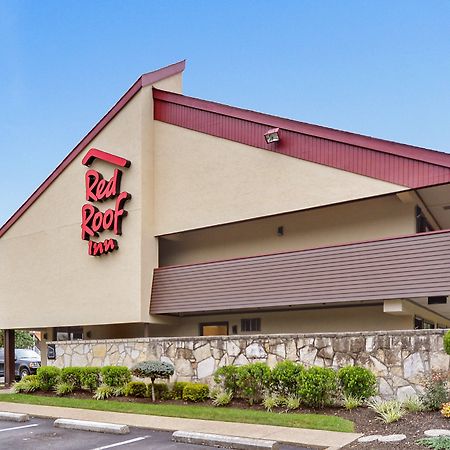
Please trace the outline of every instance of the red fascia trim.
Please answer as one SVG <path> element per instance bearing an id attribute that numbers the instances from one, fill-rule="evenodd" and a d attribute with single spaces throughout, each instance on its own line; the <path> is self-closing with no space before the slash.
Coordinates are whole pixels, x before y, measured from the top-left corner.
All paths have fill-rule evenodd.
<path id="1" fill-rule="evenodd" d="M 100 159 L 109 163 L 115 165 L 122 167 L 130 167 L 131 163 L 130 161 L 124 158 L 114 155 L 110 153 L 99 150 L 100 149 L 91 148 L 82 159 L 82 164 L 87 166 L 91 165 L 94 159 Z"/>
<path id="2" fill-rule="evenodd" d="M 56 168 L 19 208 L 5 223 L 0 229 L 0 239 L 7 231 L 25 212 L 50 185 L 82 151 L 124 107 L 134 96 L 141 88 L 184 71 L 185 67 L 185 60 L 143 75 L 136 81 L 118 101 L 88 133 L 64 159 Z"/>
<path id="3" fill-rule="evenodd" d="M 235 118 L 265 125 L 271 128 L 279 128 L 311 136 L 365 148 L 428 163 L 450 168 L 450 154 L 438 151 L 371 137 L 349 132 L 311 124 L 266 114 L 187 96 L 153 88 L 153 95 L 154 99 Z"/>
<path id="4" fill-rule="evenodd" d="M 304 249 L 260 254 L 249 256 L 244 256 L 233 258 L 214 260 L 197 263 L 189 264 L 171 265 L 162 267 L 158 267 L 153 270 L 157 271 L 167 270 L 175 268 L 192 267 L 196 266 L 220 263 L 239 260 L 249 259 L 268 256 L 272 256 L 295 253 L 306 252 L 331 248 L 344 247 L 349 247 L 354 245 L 367 244 L 385 241 L 392 241 L 402 239 L 439 234 L 450 233 L 450 229 L 446 229 L 444 230 L 438 230 L 430 232 L 419 233 L 415 233 L 404 235 L 398 235 L 394 236 L 362 241 L 341 243 L 337 244 L 313 247 Z"/>

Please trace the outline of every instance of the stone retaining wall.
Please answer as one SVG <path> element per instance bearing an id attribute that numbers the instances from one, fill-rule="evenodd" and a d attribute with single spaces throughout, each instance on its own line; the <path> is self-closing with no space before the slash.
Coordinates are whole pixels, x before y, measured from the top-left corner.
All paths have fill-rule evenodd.
<path id="1" fill-rule="evenodd" d="M 274 366 L 277 362 L 287 359 L 298 361 L 307 367 L 313 365 L 337 368 L 351 364 L 361 365 L 374 371 L 378 378 L 381 397 L 388 398 L 395 396 L 403 397 L 419 392 L 421 377 L 432 369 L 440 369 L 449 370 L 449 357 L 443 350 L 443 330 L 399 331 L 354 333 L 296 334 L 210 337 L 152 338 L 93 340 L 52 342 L 56 345 L 56 359 L 47 363 L 58 367 L 73 366 L 131 365 L 144 360 L 159 360 L 171 362 L 175 367 L 175 373 L 171 380 L 188 381 L 193 380 L 211 383 L 213 374 L 218 367 L 229 364 L 240 365 L 256 361 L 267 362 L 269 366 Z"/>

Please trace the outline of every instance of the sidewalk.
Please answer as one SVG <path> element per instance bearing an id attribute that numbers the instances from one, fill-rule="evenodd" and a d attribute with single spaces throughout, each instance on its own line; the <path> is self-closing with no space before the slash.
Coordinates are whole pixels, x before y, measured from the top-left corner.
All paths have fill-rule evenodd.
<path id="1" fill-rule="evenodd" d="M 362 435 L 358 434 L 274 426 L 251 424 L 200 420 L 158 416 L 110 412 L 81 409 L 0 402 L 0 411 L 22 413 L 27 413 L 32 416 L 87 420 L 123 424 L 135 427 L 149 428 L 157 430 L 170 431 L 181 430 L 253 438 L 267 439 L 288 443 L 332 450 L 336 450 L 350 443 Z"/>

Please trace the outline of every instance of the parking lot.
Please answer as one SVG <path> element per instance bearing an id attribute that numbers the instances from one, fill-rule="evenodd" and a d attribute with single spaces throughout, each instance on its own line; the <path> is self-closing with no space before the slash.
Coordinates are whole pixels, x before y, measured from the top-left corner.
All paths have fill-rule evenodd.
<path id="1" fill-rule="evenodd" d="M 0 421 L 0 449 L 33 450 L 55 449 L 62 450 L 100 450 L 112 448 L 117 448 L 135 450 L 215 450 L 217 447 L 202 446 L 171 442 L 172 433 L 146 429 L 130 428 L 130 434 L 124 435 L 116 435 L 63 429 L 54 427 L 52 419 L 31 418 L 30 421 L 21 423 Z M 284 450 L 306 450 L 299 447 L 286 445 L 281 448 Z"/>

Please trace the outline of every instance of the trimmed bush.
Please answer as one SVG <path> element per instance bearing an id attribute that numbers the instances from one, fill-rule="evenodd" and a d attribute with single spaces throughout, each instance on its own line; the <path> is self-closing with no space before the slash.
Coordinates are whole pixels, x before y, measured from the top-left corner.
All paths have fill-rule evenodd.
<path id="1" fill-rule="evenodd" d="M 227 391 L 231 392 L 233 396 L 239 396 L 238 377 L 238 371 L 239 367 L 231 365 L 226 365 L 221 367 L 215 372 L 214 377 L 214 381 L 221 387 L 223 391 Z"/>
<path id="2" fill-rule="evenodd" d="M 131 380 L 131 372 L 129 368 L 124 366 L 106 366 L 101 368 L 101 373 L 102 381 L 106 386 L 115 387 L 123 387 L 128 384 Z"/>
<path id="3" fill-rule="evenodd" d="M 59 380 L 61 371 L 59 368 L 52 366 L 45 366 L 37 369 L 36 377 L 39 383 L 40 389 L 44 391 L 49 391 L 55 388 L 56 385 Z"/>
<path id="4" fill-rule="evenodd" d="M 300 385 L 300 376 L 304 369 L 302 365 L 289 360 L 277 363 L 272 370 L 270 377 L 270 391 L 276 394 L 287 397 L 297 395 Z"/>
<path id="5" fill-rule="evenodd" d="M 173 399 L 177 400 L 181 400 L 183 396 L 183 392 L 184 388 L 187 384 L 190 384 L 187 382 L 182 382 L 178 381 L 172 384 L 171 395 Z"/>
<path id="6" fill-rule="evenodd" d="M 444 350 L 445 348 L 446 353 L 450 355 L 450 330 L 448 330 L 444 335 L 443 340 L 444 346 Z"/>
<path id="7" fill-rule="evenodd" d="M 183 390 L 183 394 L 182 397 L 183 401 L 198 402 L 203 402 L 207 400 L 209 395 L 209 389 L 208 385 L 204 384 L 196 383 L 187 383 Z"/>
<path id="8" fill-rule="evenodd" d="M 155 399 L 158 400 L 167 400 L 171 398 L 171 394 L 169 390 L 169 386 L 165 383 L 154 383 Z M 151 398 L 151 385 L 150 383 L 147 387 L 147 396 Z"/>
<path id="9" fill-rule="evenodd" d="M 337 386 L 337 380 L 336 373 L 332 368 L 310 367 L 302 372 L 301 377 L 301 383 L 298 393 L 303 403 L 308 406 L 317 407 L 321 407 L 332 404 L 332 399 L 336 396 Z"/>
<path id="10" fill-rule="evenodd" d="M 153 403 L 156 400 L 154 387 L 154 383 L 155 379 L 159 378 L 164 379 L 169 379 L 174 372 L 174 366 L 166 362 L 160 361 L 145 361 L 135 365 L 132 369 L 133 375 L 140 378 L 151 378 L 151 396 Z"/>
<path id="11" fill-rule="evenodd" d="M 80 367 L 66 367 L 62 369 L 61 370 L 60 379 L 62 383 L 66 383 L 72 385 L 74 389 L 78 389 L 81 388 L 81 374 L 82 368 Z"/>
<path id="12" fill-rule="evenodd" d="M 265 390 L 267 390 L 270 383 L 270 378 L 271 372 L 269 367 L 264 363 L 257 362 L 238 367 L 238 377 L 237 384 L 243 397 L 247 399 L 250 405 L 259 402 L 263 399 Z"/>
<path id="13" fill-rule="evenodd" d="M 80 382 L 83 389 L 91 391 L 95 391 L 100 385 L 100 381 L 101 367 L 82 367 L 80 373 Z"/>
<path id="14" fill-rule="evenodd" d="M 147 387 L 146 383 L 138 381 L 130 381 L 126 386 L 124 390 L 124 394 L 127 396 L 136 397 L 145 397 L 147 394 Z"/>
<path id="15" fill-rule="evenodd" d="M 347 396 L 363 400 L 376 395 L 377 391 L 376 386 L 377 386 L 376 377 L 373 372 L 366 368 L 358 366 L 347 366 L 340 369 L 337 374 L 343 393 Z"/>

